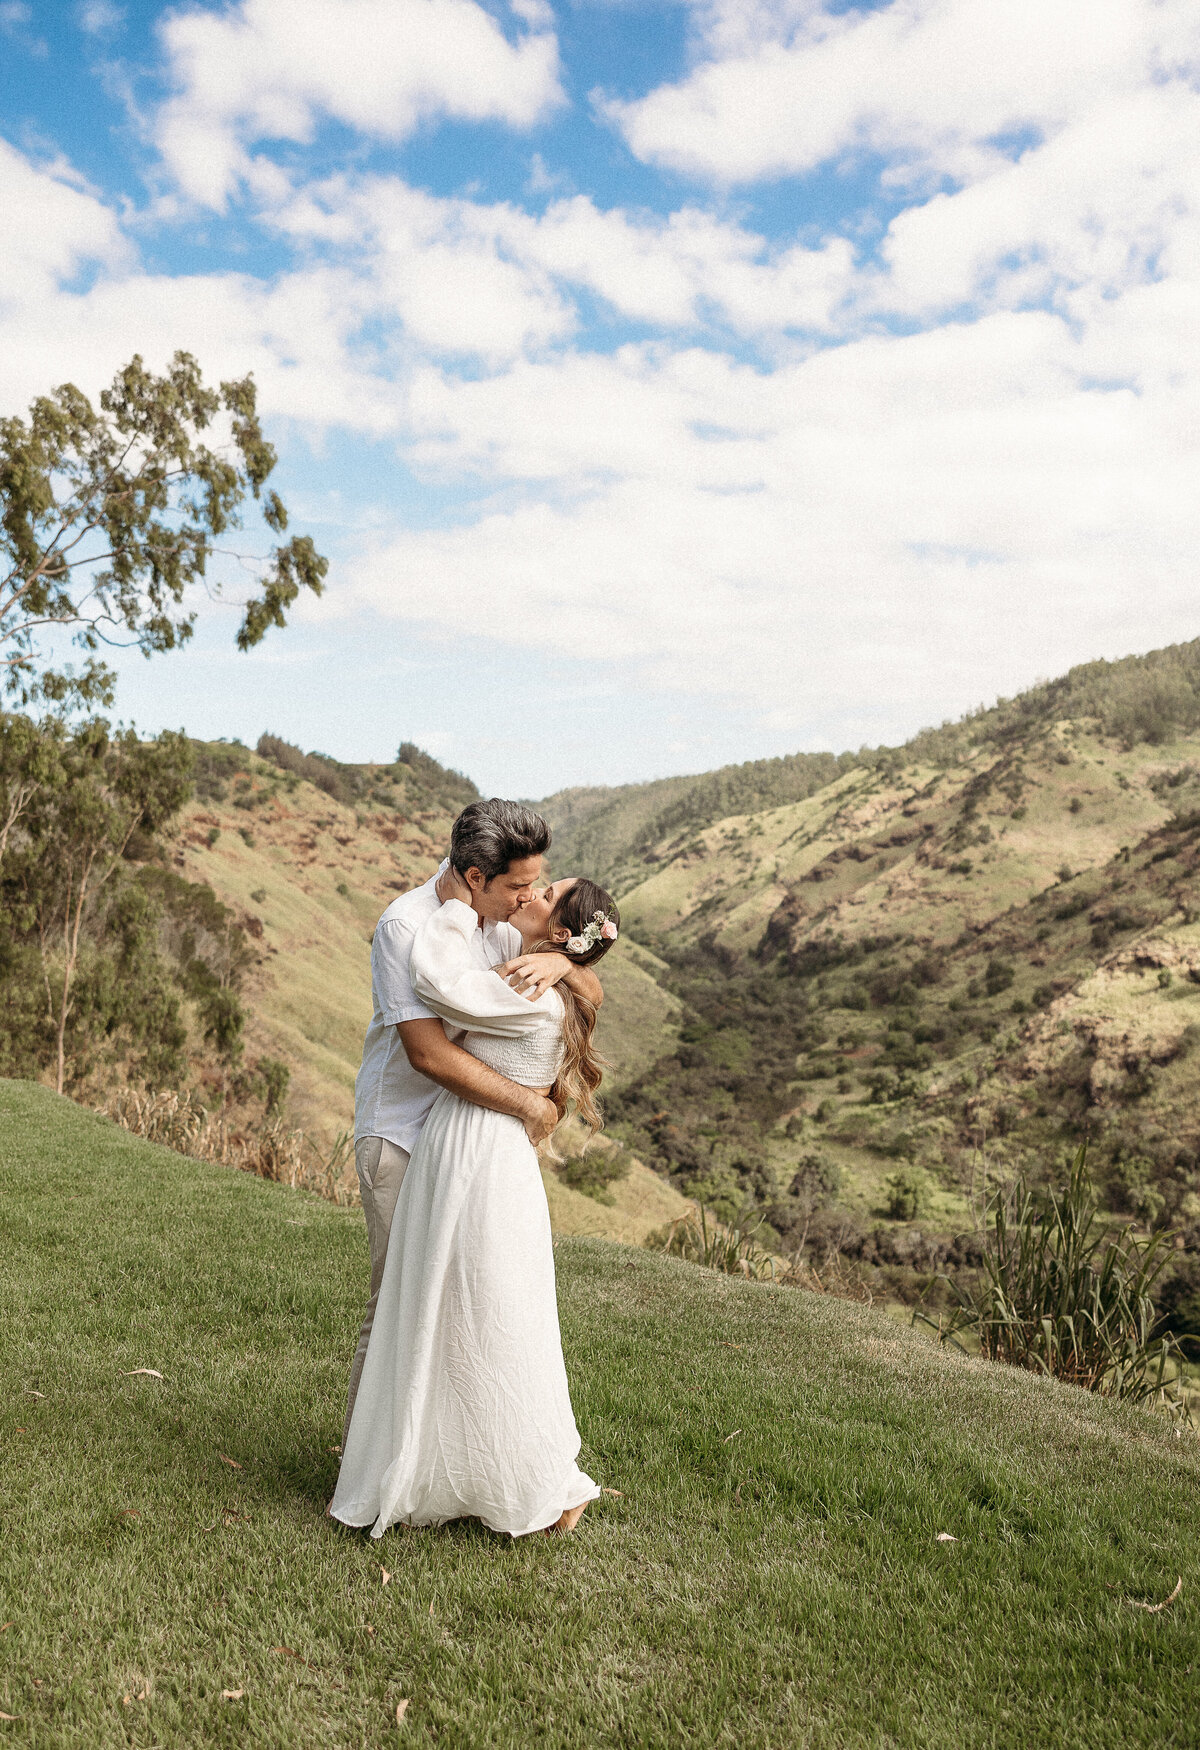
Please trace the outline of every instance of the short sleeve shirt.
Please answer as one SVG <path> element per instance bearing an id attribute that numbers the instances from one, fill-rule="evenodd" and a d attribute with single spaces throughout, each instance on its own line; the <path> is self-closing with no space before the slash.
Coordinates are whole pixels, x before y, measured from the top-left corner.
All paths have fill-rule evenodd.
<path id="1" fill-rule="evenodd" d="M 420 925 L 440 908 L 435 889 L 440 870 L 420 887 L 398 897 L 384 911 L 374 933 L 371 956 L 373 1011 L 355 1087 L 355 1137 L 380 1136 L 410 1153 L 440 1089 L 411 1066 L 396 1027 L 405 1021 L 437 1018 L 417 996 L 411 983 L 410 964 L 413 940 Z M 482 966 L 495 966 L 521 953 L 523 945 L 519 932 L 511 924 L 486 922 L 475 934 L 473 945 Z M 448 1038 L 460 1040 L 463 1031 L 446 1026 Z"/>

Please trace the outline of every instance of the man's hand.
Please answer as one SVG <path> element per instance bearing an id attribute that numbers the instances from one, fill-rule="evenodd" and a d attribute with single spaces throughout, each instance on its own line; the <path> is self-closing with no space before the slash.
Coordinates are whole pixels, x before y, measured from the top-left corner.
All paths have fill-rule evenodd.
<path id="1" fill-rule="evenodd" d="M 544 1096 L 532 1095 L 531 1098 L 534 1103 L 528 1116 L 523 1119 L 525 1129 L 531 1143 L 536 1147 L 550 1136 L 559 1122 L 559 1113 L 553 1102 Z"/>
<path id="2" fill-rule="evenodd" d="M 515 990 L 534 1001 L 572 972 L 573 963 L 566 955 L 548 952 L 521 955 L 494 968 Z"/>

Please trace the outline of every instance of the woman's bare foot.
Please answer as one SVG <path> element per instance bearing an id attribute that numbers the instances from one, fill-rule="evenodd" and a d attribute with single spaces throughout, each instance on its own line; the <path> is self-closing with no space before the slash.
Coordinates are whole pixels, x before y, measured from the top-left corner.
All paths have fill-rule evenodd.
<path id="1" fill-rule="evenodd" d="M 574 1508 L 565 1510 L 558 1520 L 551 1526 L 546 1528 L 548 1533 L 561 1532 L 571 1532 L 576 1528 L 586 1509 L 586 1502 Z"/>

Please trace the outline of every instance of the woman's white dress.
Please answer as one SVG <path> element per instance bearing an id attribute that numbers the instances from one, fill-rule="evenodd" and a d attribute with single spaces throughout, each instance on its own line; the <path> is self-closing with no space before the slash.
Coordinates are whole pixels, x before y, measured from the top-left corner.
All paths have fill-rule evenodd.
<path id="1" fill-rule="evenodd" d="M 473 1515 L 497 1532 L 520 1536 L 552 1525 L 563 1511 L 598 1497 L 600 1488 L 576 1466 L 581 1443 L 572 1411 L 560 1340 L 551 1231 L 537 1157 L 520 1121 L 441 1092 L 413 1152 L 397 1201 L 380 1295 L 331 1512 L 349 1526 L 372 1526 L 375 1538 L 396 1522 L 422 1527 Z M 451 900 L 417 932 L 412 955 L 413 986 L 430 1006 L 471 1029 L 461 1043 L 472 1055 L 523 1086 L 546 1087 L 554 1081 L 561 1055 L 562 1001 L 554 990 L 518 1011 L 503 979 L 479 969 L 469 945 L 478 921 L 470 907 Z"/>

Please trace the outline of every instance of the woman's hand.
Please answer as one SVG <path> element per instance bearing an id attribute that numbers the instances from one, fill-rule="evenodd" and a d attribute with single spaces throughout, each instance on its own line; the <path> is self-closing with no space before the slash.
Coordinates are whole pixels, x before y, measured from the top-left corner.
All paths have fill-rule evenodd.
<path id="1" fill-rule="evenodd" d="M 468 905 L 472 904 L 472 891 L 461 874 L 449 863 L 438 879 L 435 891 L 440 902 L 444 903 L 450 899 L 456 899 Z"/>
<path id="2" fill-rule="evenodd" d="M 549 952 L 523 954 L 496 967 L 496 971 L 517 991 L 534 1001 L 567 976 L 572 970 L 573 962 L 565 955 Z"/>

